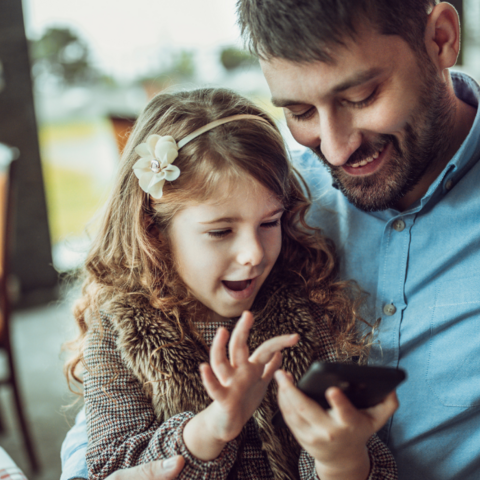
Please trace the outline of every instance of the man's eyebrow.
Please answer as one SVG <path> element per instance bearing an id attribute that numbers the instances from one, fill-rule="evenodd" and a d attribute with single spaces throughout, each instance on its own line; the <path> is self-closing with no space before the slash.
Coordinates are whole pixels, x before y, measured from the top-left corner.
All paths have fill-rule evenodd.
<path id="1" fill-rule="evenodd" d="M 218 223 L 233 223 L 240 220 L 240 218 L 236 217 L 220 217 L 222 218 L 217 218 L 210 221 L 204 222 L 199 222 L 200 224 L 205 225 L 213 224 Z M 279 213 L 283 212 L 285 209 L 282 207 L 267 213 L 264 217 L 265 218 L 273 217 Z"/>
<path id="2" fill-rule="evenodd" d="M 372 80 L 380 75 L 384 70 L 380 68 L 376 67 L 360 73 L 345 81 L 341 83 L 332 89 L 332 93 L 339 93 L 352 88 L 359 86 Z"/>
<path id="3" fill-rule="evenodd" d="M 357 74 L 351 78 L 346 80 L 332 88 L 331 91 L 332 94 L 337 94 L 352 88 L 359 86 L 372 80 L 377 77 L 383 72 L 383 68 L 376 67 Z M 272 97 L 271 101 L 274 106 L 279 107 L 287 107 L 293 105 L 298 105 L 306 103 L 310 103 L 302 100 L 286 99 L 279 99 Z"/>

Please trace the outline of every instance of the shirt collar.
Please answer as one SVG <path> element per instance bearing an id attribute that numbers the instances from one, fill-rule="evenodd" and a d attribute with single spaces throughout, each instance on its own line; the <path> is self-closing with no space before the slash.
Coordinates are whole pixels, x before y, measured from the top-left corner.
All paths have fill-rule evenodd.
<path id="1" fill-rule="evenodd" d="M 480 98 L 480 87 L 474 79 L 463 73 L 459 72 L 450 72 L 456 97 L 477 109 L 477 113 L 469 133 L 460 147 L 441 173 L 432 184 L 422 199 L 411 207 L 409 211 L 413 210 L 418 211 L 426 204 L 435 193 L 441 189 L 444 194 L 451 190 L 476 162 L 480 160 L 480 109 L 478 109 Z"/>

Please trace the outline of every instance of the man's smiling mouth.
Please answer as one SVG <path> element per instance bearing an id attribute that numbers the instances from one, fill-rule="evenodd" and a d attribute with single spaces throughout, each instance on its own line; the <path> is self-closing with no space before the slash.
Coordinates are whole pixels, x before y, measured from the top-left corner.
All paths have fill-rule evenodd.
<path id="1" fill-rule="evenodd" d="M 391 149 L 391 143 L 387 143 L 371 156 L 360 161 L 350 164 L 346 164 L 341 167 L 346 173 L 352 176 L 356 176 L 369 175 L 376 172 L 381 166 L 386 156 Z"/>
<path id="2" fill-rule="evenodd" d="M 385 147 L 384 145 L 379 151 L 375 153 L 371 156 L 357 163 L 347 165 L 353 168 L 356 168 L 367 165 L 367 164 L 372 162 L 378 158 L 383 151 Z"/>

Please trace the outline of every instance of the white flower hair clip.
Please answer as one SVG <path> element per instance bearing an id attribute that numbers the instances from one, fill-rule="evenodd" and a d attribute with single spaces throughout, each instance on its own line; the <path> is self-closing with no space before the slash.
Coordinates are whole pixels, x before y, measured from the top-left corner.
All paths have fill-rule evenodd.
<path id="1" fill-rule="evenodd" d="M 146 142 L 140 144 L 135 148 L 135 152 L 141 157 L 132 167 L 135 175 L 139 180 L 139 184 L 143 191 L 150 195 L 153 199 L 160 199 L 163 194 L 163 187 L 166 181 L 175 181 L 180 175 L 180 169 L 176 166 L 172 164 L 178 155 L 178 150 L 195 138 L 204 133 L 218 126 L 235 120 L 246 119 L 255 119 L 266 123 L 271 126 L 267 119 L 257 115 L 247 114 L 239 114 L 214 121 L 196 130 L 177 143 L 172 136 L 162 136 L 155 134 L 148 136 Z"/>
<path id="2" fill-rule="evenodd" d="M 134 164 L 133 169 L 135 174 L 139 180 L 140 188 L 157 200 L 163 196 L 163 187 L 166 180 L 173 181 L 179 177 L 180 173 L 180 169 L 171 163 L 178 157 L 178 147 L 172 136 L 161 136 L 154 134 L 148 137 L 146 143 L 141 143 L 135 148 L 135 152 L 139 154 L 141 158 Z"/>

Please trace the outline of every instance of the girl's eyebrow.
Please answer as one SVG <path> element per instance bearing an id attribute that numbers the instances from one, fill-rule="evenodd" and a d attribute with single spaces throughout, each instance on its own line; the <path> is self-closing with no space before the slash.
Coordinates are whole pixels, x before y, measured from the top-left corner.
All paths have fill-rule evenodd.
<path id="1" fill-rule="evenodd" d="M 233 223 L 240 220 L 240 218 L 236 217 L 222 217 L 210 221 L 204 222 L 199 222 L 200 224 L 205 225 L 219 223 Z M 277 209 L 267 213 L 263 218 L 267 218 L 272 217 L 284 211 L 286 209 L 283 207 Z"/>

